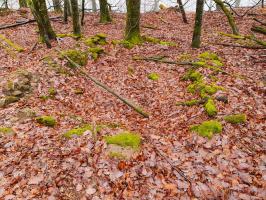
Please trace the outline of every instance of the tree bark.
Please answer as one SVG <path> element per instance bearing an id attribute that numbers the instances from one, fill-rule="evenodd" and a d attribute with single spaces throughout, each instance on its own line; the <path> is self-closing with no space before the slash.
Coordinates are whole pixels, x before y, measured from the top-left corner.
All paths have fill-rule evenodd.
<path id="1" fill-rule="evenodd" d="M 194 30 L 192 42 L 192 47 L 197 48 L 199 48 L 201 43 L 201 36 L 202 22 L 203 12 L 204 4 L 204 0 L 197 0 L 196 9 L 196 14 L 195 19 Z"/>
<path id="2" fill-rule="evenodd" d="M 177 0 L 178 6 L 179 4 L 180 11 L 182 15 L 182 18 L 184 23 L 188 23 L 188 22 L 184 8 L 182 1 L 183 0 Z"/>
<path id="3" fill-rule="evenodd" d="M 71 0 L 72 13 L 73 27 L 73 33 L 78 36 L 82 35 L 81 34 L 81 29 L 80 22 L 79 17 L 80 19 L 79 14 L 78 1 L 76 0 Z"/>
<path id="4" fill-rule="evenodd" d="M 125 39 L 126 40 L 134 44 L 138 44 L 141 42 L 140 27 L 140 7 L 141 1 L 139 0 L 126 0 L 127 10 L 127 18 L 126 22 Z"/>
<path id="5" fill-rule="evenodd" d="M 111 17 L 110 16 L 107 0 L 99 0 L 100 6 L 100 23 L 107 23 L 112 21 Z"/>
<path id="6" fill-rule="evenodd" d="M 55 10 L 57 12 L 62 12 L 60 1 L 61 0 L 53 0 L 54 11 Z"/>
<path id="7" fill-rule="evenodd" d="M 232 30 L 233 34 L 238 35 L 239 35 L 239 32 L 237 27 L 235 23 L 235 21 L 231 13 L 224 4 L 221 0 L 215 0 L 213 1 L 217 4 L 216 5 L 220 7 L 226 16 L 228 20 L 230 26 Z"/>
<path id="8" fill-rule="evenodd" d="M 51 48 L 50 39 L 56 39 L 56 35 L 52 28 L 49 18 L 47 10 L 47 8 L 45 0 L 31 0 L 30 2 L 29 0 L 31 10 L 37 23 L 41 40 L 45 42 L 46 43 L 48 48 Z"/>
<path id="9" fill-rule="evenodd" d="M 67 23 L 68 21 L 68 14 L 69 16 L 68 11 L 69 1 L 68 0 L 64 0 L 64 23 Z"/>
<path id="10" fill-rule="evenodd" d="M 27 1 L 25 0 L 19 0 L 19 4 L 20 8 L 27 7 Z"/>
<path id="11" fill-rule="evenodd" d="M 84 23 L 85 9 L 85 0 L 82 0 L 82 11 L 81 24 L 83 27 Z"/>

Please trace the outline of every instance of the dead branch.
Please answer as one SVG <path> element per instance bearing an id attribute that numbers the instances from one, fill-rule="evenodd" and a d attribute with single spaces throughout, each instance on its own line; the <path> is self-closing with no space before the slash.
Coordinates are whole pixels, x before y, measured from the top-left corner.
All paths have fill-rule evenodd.
<path id="1" fill-rule="evenodd" d="M 259 23 L 264 26 L 266 26 L 266 22 L 260 20 L 256 18 L 253 18 L 253 20 Z"/>
<path id="2" fill-rule="evenodd" d="M 251 31 L 259 33 L 266 35 L 266 29 L 262 27 L 257 26 L 253 26 L 251 29 Z"/>
<path id="3" fill-rule="evenodd" d="M 142 57 L 136 56 L 132 58 L 134 59 L 132 60 L 139 60 L 152 61 L 157 62 L 170 64 L 181 65 L 193 65 L 193 62 L 178 62 L 169 60 L 165 60 L 165 56 L 160 56 L 146 57 Z"/>
<path id="4" fill-rule="evenodd" d="M 9 24 L 1 26 L 0 25 L 0 30 L 11 28 L 23 25 L 30 23 L 36 22 L 36 20 L 34 19 L 30 19 L 22 22 L 20 22 L 13 24 Z M 61 18 L 61 16 L 56 16 L 58 17 L 54 17 L 48 18 L 51 20 L 55 20 Z"/>
<path id="5" fill-rule="evenodd" d="M 124 103 L 133 109 L 138 113 L 142 115 L 143 117 L 147 118 L 150 116 L 145 112 L 140 108 L 141 107 L 135 105 L 129 101 L 129 100 L 122 97 L 112 89 L 106 85 L 102 83 L 92 76 L 88 74 L 85 70 L 81 69 L 81 66 L 80 66 L 72 60 L 66 55 L 61 52 L 62 51 L 57 50 L 60 54 L 74 66 L 75 66 L 74 71 L 79 74 L 84 76 L 95 83 L 95 84 L 99 86 L 119 99 Z"/>
<path id="6" fill-rule="evenodd" d="M 229 47 L 243 48 L 250 49 L 266 49 L 266 47 L 259 46 L 255 46 L 243 45 L 230 44 L 222 43 L 210 43 L 210 44 L 222 46 Z"/>

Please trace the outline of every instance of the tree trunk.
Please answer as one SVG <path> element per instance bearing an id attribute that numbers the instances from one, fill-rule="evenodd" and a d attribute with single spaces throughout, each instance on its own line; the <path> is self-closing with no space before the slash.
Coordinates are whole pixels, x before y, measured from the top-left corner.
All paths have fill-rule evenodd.
<path id="1" fill-rule="evenodd" d="M 57 12 L 62 12 L 60 0 L 53 0 L 54 11 L 55 10 Z"/>
<path id="2" fill-rule="evenodd" d="M 27 7 L 27 1 L 25 0 L 19 0 L 19 4 L 20 8 Z"/>
<path id="3" fill-rule="evenodd" d="M 47 10 L 47 8 L 45 0 L 31 0 L 30 2 L 29 0 L 31 10 L 33 14 L 35 19 L 36 19 L 39 30 L 40 37 L 42 41 L 44 41 L 47 45 L 47 47 L 51 47 L 50 41 L 48 40 L 52 39 L 56 39 L 56 35 L 52 28 L 49 18 Z"/>
<path id="4" fill-rule="evenodd" d="M 182 1 L 183 0 L 177 0 L 178 6 L 179 4 L 180 11 L 182 15 L 182 18 L 184 23 L 188 23 L 188 22 L 184 8 Z"/>
<path id="5" fill-rule="evenodd" d="M 82 0 L 82 11 L 81 24 L 83 27 L 84 23 L 85 9 L 85 0 Z"/>
<path id="6" fill-rule="evenodd" d="M 231 27 L 233 34 L 238 35 L 239 35 L 239 32 L 237 27 L 236 26 L 235 21 L 231 13 L 230 12 L 221 0 L 214 0 L 217 6 L 218 6 L 222 9 L 226 16 Z"/>
<path id="7" fill-rule="evenodd" d="M 7 8 L 8 10 L 8 0 L 4 0 L 3 4 L 6 10 Z"/>
<path id="8" fill-rule="evenodd" d="M 92 4 L 92 11 L 95 12 L 97 11 L 97 7 L 96 0 L 91 0 Z"/>
<path id="9" fill-rule="evenodd" d="M 68 0 L 64 0 L 64 23 L 67 23 L 68 21 L 68 11 L 69 1 Z"/>
<path id="10" fill-rule="evenodd" d="M 110 16 L 108 5 L 107 0 L 99 0 L 100 6 L 100 23 L 107 23 L 112 21 L 111 17 Z"/>
<path id="11" fill-rule="evenodd" d="M 203 12 L 204 4 L 204 0 L 197 0 L 196 8 L 196 12 L 194 28 L 193 38 L 192 43 L 192 47 L 197 48 L 199 48 L 201 43 L 201 38 L 200 40 L 201 36 L 202 22 Z"/>
<path id="12" fill-rule="evenodd" d="M 73 33 L 78 36 L 82 35 L 81 34 L 81 29 L 80 22 L 79 17 L 80 19 L 79 14 L 78 1 L 76 0 L 71 0 L 72 13 L 73 27 Z"/>
<path id="13" fill-rule="evenodd" d="M 141 42 L 140 29 L 140 7 L 141 1 L 139 0 L 126 0 L 127 10 L 126 31 L 125 29 L 125 40 L 126 40 L 134 44 L 138 44 Z"/>

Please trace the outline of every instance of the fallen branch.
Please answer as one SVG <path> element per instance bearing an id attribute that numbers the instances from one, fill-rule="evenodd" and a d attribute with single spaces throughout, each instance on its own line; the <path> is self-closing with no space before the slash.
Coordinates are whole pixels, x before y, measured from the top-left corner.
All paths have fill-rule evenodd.
<path id="1" fill-rule="evenodd" d="M 259 23 L 264 26 L 266 26 L 266 22 L 264 22 L 256 18 L 253 18 L 253 20 Z"/>
<path id="2" fill-rule="evenodd" d="M 251 29 L 251 31 L 259 33 L 266 35 L 266 29 L 262 27 L 257 26 L 253 26 Z"/>
<path id="3" fill-rule="evenodd" d="M 155 30 L 161 30 L 159 28 L 151 25 L 142 25 L 143 29 L 144 28 Z"/>
<path id="4" fill-rule="evenodd" d="M 19 52 L 23 52 L 25 50 L 23 48 L 18 45 L 14 43 L 10 40 L 5 37 L 4 35 L 0 34 L 0 40 L 4 41 L 5 43 L 14 49 Z"/>
<path id="5" fill-rule="evenodd" d="M 34 19 L 30 19 L 28 20 L 23 22 L 19 22 L 14 24 L 11 24 L 0 26 L 0 30 L 11 28 L 23 25 L 30 23 L 36 22 L 36 20 Z M 54 17 L 48 18 L 51 20 L 53 20 L 61 18 L 61 16 L 56 16 L 58 17 Z"/>
<path id="6" fill-rule="evenodd" d="M 222 46 L 231 47 L 241 48 L 252 49 L 266 49 L 266 47 L 259 46 L 255 46 L 243 45 L 230 44 L 222 43 L 208 43 L 210 44 Z"/>
<path id="7" fill-rule="evenodd" d="M 72 60 L 66 55 L 61 52 L 62 51 L 56 50 L 66 59 L 74 66 L 75 66 L 74 70 L 79 74 L 83 75 L 84 76 L 95 83 L 95 84 L 99 86 L 119 99 L 124 103 L 133 109 L 144 117 L 147 118 L 150 116 L 145 112 L 138 106 L 135 105 L 128 100 L 122 97 L 109 87 L 102 83 L 92 76 L 85 72 L 85 70 L 81 69 L 81 66 L 76 63 Z"/>
<path id="8" fill-rule="evenodd" d="M 181 65 L 193 65 L 193 62 L 178 62 L 169 60 L 165 60 L 165 56 L 161 56 L 147 57 L 143 57 L 135 56 L 134 55 L 133 60 L 139 60 L 152 61 L 157 62 L 170 64 Z"/>

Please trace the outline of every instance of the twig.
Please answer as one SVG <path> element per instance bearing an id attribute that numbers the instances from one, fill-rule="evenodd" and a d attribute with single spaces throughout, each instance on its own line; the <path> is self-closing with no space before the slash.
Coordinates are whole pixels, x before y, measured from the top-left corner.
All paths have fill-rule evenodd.
<path id="1" fill-rule="evenodd" d="M 57 51 L 66 59 L 74 66 L 75 66 L 74 70 L 79 74 L 84 76 L 95 83 L 95 84 L 99 86 L 119 99 L 124 103 L 133 109 L 144 117 L 147 118 L 149 118 L 149 115 L 145 112 L 138 106 L 135 105 L 128 100 L 122 97 L 109 87 L 102 83 L 92 76 L 85 72 L 85 70 L 81 69 L 81 66 L 76 63 L 72 60 L 66 55 L 61 52 L 62 51 L 56 50 Z"/>
<path id="2" fill-rule="evenodd" d="M 264 22 L 256 18 L 253 18 L 253 20 L 259 23 L 264 26 L 266 26 L 266 22 Z"/>
<path id="3" fill-rule="evenodd" d="M 33 50 L 37 47 L 38 41 L 34 43 L 34 44 L 31 48 L 29 52 L 29 54 L 33 51 L 35 51 Z"/>

